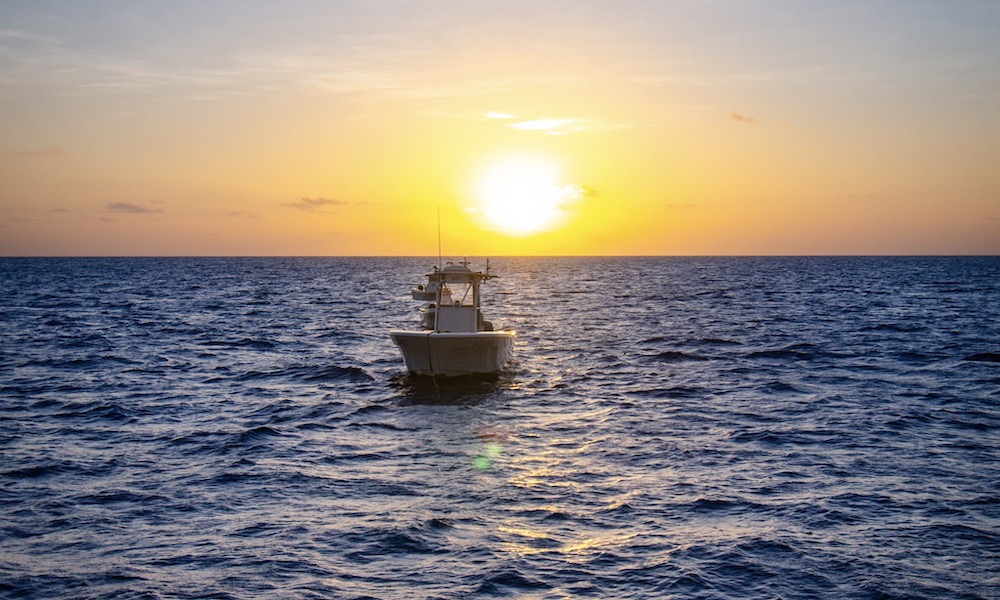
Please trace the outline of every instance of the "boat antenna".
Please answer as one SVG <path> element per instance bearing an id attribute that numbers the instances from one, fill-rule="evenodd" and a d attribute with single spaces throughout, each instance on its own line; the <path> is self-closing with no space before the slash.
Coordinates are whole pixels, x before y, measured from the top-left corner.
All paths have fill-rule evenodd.
<path id="1" fill-rule="evenodd" d="M 437 224 L 439 264 L 438 265 L 439 271 L 442 267 L 441 237 L 441 222 L 440 205 L 438 202 L 437 207 Z"/>

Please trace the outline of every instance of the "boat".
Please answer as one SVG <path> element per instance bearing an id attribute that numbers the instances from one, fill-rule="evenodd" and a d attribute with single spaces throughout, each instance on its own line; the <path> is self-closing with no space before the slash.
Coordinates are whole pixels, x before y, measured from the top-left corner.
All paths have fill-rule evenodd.
<path id="1" fill-rule="evenodd" d="M 497 277 L 489 272 L 488 260 L 485 272 L 470 270 L 468 260 L 456 264 L 448 262 L 444 267 L 435 266 L 432 272 L 427 274 L 428 284 L 412 288 L 411 295 L 414 299 L 431 302 L 420 309 L 420 330 L 390 330 L 389 335 L 402 354 L 407 370 L 414 375 L 438 377 L 452 377 L 496 374 L 503 370 L 512 358 L 516 332 L 512 330 L 495 330 L 492 323 L 484 319 L 481 309 L 480 285 L 484 282 Z"/>
<path id="2" fill-rule="evenodd" d="M 436 301 L 437 297 L 437 290 L 439 283 L 436 281 L 431 281 L 426 286 L 422 285 L 419 285 L 411 289 L 411 295 L 413 299 L 425 301 Z"/>

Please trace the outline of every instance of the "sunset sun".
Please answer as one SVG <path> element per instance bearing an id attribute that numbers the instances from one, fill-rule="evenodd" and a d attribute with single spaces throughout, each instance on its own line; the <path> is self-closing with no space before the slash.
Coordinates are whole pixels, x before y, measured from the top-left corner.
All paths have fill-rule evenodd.
<path id="1" fill-rule="evenodd" d="M 497 163 L 488 168 L 478 180 L 476 197 L 477 207 L 472 211 L 477 214 L 483 226 L 512 236 L 524 236 L 551 230 L 563 224 L 567 216 L 566 210 L 571 203 L 580 197 L 579 187 L 560 183 L 558 169 L 545 161 L 534 159 L 520 159 Z"/>

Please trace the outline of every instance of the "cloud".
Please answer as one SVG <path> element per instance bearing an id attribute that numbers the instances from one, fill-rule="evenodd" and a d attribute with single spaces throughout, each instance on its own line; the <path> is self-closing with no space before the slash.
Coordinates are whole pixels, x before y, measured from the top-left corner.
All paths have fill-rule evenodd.
<path id="1" fill-rule="evenodd" d="M 732 120 L 738 123 L 749 124 L 755 124 L 755 117 L 738 113 L 731 113 L 730 116 Z"/>
<path id="2" fill-rule="evenodd" d="M 321 207 L 341 205 L 346 205 L 347 201 L 338 199 L 318 197 L 314 198 L 304 197 L 300 197 L 299 202 L 283 203 L 282 206 L 293 208 L 300 210 L 312 212 L 323 212 Z"/>
<path id="3" fill-rule="evenodd" d="M 256 219 L 260 217 L 254 213 L 248 211 L 238 210 L 236 211 L 230 211 L 225 213 L 225 217 L 234 218 Z"/>
<path id="4" fill-rule="evenodd" d="M 148 214 L 163 213 L 162 209 L 148 207 L 137 204 L 125 202 L 108 202 L 105 206 L 105 211 L 133 214 Z"/>
<path id="5" fill-rule="evenodd" d="M 542 118 L 517 122 L 509 125 L 509 127 L 522 130 L 554 132 L 563 130 L 574 121 L 570 119 L 556 119 Z"/>
<path id="6" fill-rule="evenodd" d="M 634 124 L 610 122 L 599 118 L 577 117 L 562 117 L 558 118 L 546 117 L 527 118 L 508 113 L 496 112 L 482 114 L 488 121 L 497 121 L 502 122 L 502 126 L 521 131 L 554 135 L 562 135 L 612 131 L 633 128 Z"/>
<path id="7" fill-rule="evenodd" d="M 39 150 L 13 151 L 13 156 L 26 157 L 41 157 L 46 158 L 57 157 L 61 157 L 65 156 L 65 151 L 58 146 L 52 146 Z"/>

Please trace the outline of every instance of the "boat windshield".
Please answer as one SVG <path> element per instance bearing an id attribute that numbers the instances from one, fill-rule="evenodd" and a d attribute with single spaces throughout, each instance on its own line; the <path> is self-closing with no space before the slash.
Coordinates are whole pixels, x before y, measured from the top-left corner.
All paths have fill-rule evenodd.
<path id="1" fill-rule="evenodd" d="M 441 305 L 446 306 L 450 305 L 459 306 L 474 306 L 474 300 L 473 287 L 471 283 L 454 283 L 452 284 L 445 284 L 441 286 Z"/>

